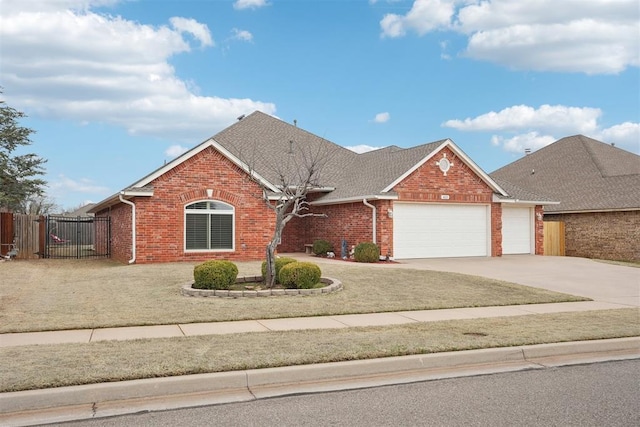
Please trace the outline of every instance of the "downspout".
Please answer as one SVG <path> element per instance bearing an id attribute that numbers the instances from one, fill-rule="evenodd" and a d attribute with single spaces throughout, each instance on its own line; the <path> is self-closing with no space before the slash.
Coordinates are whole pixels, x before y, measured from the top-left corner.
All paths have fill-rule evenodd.
<path id="1" fill-rule="evenodd" d="M 366 200 L 368 199 L 363 199 L 363 204 L 368 207 L 372 209 L 372 227 L 373 233 L 372 231 L 373 238 L 372 242 L 377 245 L 377 236 L 376 232 L 377 226 L 377 215 L 375 206 L 371 204 Z"/>
<path id="2" fill-rule="evenodd" d="M 124 191 L 119 194 L 119 200 L 124 203 L 131 206 L 132 210 L 132 258 L 127 262 L 132 265 L 136 259 L 136 208 L 134 203 L 123 198 Z"/>

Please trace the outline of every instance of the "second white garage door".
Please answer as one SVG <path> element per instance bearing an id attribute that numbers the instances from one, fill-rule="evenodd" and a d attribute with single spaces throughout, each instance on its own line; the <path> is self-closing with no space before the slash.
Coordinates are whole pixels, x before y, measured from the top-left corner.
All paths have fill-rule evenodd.
<path id="1" fill-rule="evenodd" d="M 502 212 L 502 224 L 503 254 L 528 254 L 532 253 L 532 208 L 523 207 L 503 207 Z"/>
<path id="2" fill-rule="evenodd" d="M 394 203 L 393 215 L 394 231 L 394 257 L 398 259 L 481 256 L 487 256 L 489 252 L 489 207 L 485 205 L 427 204 L 421 203 Z"/>

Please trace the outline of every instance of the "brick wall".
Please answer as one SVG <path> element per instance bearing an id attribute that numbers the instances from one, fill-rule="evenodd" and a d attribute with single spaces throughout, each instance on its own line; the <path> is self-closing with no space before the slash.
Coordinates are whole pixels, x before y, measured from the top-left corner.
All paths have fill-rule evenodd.
<path id="1" fill-rule="evenodd" d="M 634 211 L 603 212 L 564 214 L 545 214 L 545 220 L 552 221 L 562 221 L 565 225 L 565 252 L 567 256 L 571 256 L 613 260 L 640 261 L 640 210 Z"/>
<path id="2" fill-rule="evenodd" d="M 543 206 L 539 205 L 534 208 L 534 219 L 535 253 L 537 255 L 544 255 L 544 220 L 543 222 L 544 211 Z"/>
<path id="3" fill-rule="evenodd" d="M 271 238 L 273 229 L 273 212 L 263 204 L 260 187 L 246 178 L 246 174 L 211 147 L 209 147 L 188 160 L 170 170 L 149 184 L 155 189 L 153 197 L 137 197 L 131 200 L 136 204 L 136 263 L 144 263 L 181 261 L 200 261 L 212 259 L 245 260 L 258 260 L 264 258 L 265 247 Z M 235 251 L 184 252 L 184 207 L 192 202 L 209 199 L 220 200 L 235 207 Z M 113 258 L 122 261 L 127 261 L 131 256 L 131 206 L 120 204 L 111 208 L 112 224 L 112 246 Z M 213 194 L 210 199 L 207 195 L 207 189 L 213 189 Z M 109 213 L 101 211 L 101 215 Z"/>

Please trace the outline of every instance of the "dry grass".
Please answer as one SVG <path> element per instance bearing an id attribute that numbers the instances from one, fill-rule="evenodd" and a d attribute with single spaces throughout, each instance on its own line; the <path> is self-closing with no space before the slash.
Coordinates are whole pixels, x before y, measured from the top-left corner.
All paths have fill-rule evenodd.
<path id="1" fill-rule="evenodd" d="M 129 266 L 103 260 L 37 260 L 0 263 L 0 333 L 33 331 L 239 320 L 381 312 L 480 306 L 488 306 L 586 300 L 584 298 L 478 277 L 451 273 L 393 268 L 393 266 L 363 266 L 350 263 L 321 264 L 323 275 L 340 279 L 344 286 L 344 291 L 320 296 L 230 299 L 185 297 L 180 294 L 180 286 L 192 280 L 194 263 L 178 263 Z M 260 270 L 260 262 L 238 263 L 240 275 L 257 275 Z"/>
<path id="2" fill-rule="evenodd" d="M 15 347 L 0 349 L 0 392 L 24 390 L 134 379 L 328 362 L 507 346 L 622 337 L 640 335 L 640 325 L 637 308 L 598 311 L 424 323 L 396 326 L 284 332 L 269 332 L 166 339 L 102 342 L 86 344 L 33 346 Z"/>

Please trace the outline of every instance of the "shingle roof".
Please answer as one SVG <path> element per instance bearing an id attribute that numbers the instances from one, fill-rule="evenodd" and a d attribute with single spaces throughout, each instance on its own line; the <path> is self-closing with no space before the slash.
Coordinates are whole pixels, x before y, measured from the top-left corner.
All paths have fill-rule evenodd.
<path id="1" fill-rule="evenodd" d="M 214 135 L 213 139 L 234 155 L 248 164 L 268 181 L 278 184 L 278 171 L 286 160 L 296 164 L 304 163 L 301 153 L 325 155 L 328 159 L 322 171 L 320 185 L 334 188 L 334 190 L 318 198 L 315 202 L 328 203 L 334 201 L 367 196 L 383 196 L 382 190 L 442 144 L 444 140 L 405 149 L 395 146 L 388 147 L 362 154 L 358 154 L 320 137 L 261 112 L 254 112 L 233 125 Z M 296 158 L 289 159 L 289 152 L 293 152 Z M 297 146 L 292 151 L 291 142 Z"/>
<path id="2" fill-rule="evenodd" d="M 123 190 L 124 196 L 149 196 L 153 194 L 152 184 L 153 180 L 205 149 L 212 147 L 221 151 L 240 167 L 247 168 L 258 174 L 258 178 L 273 191 L 282 184 L 281 176 L 303 170 L 306 161 L 315 157 L 324 161 L 318 181 L 313 184 L 326 190 L 314 203 L 335 203 L 363 198 L 385 198 L 394 197 L 396 193 L 384 191 L 445 144 L 462 156 L 498 195 L 505 190 L 469 159 L 451 141 L 446 139 L 408 148 L 391 146 L 362 154 L 358 154 L 325 139 L 269 115 L 256 111 L 242 119 L 168 163 L 157 169 Z M 94 212 L 119 202 L 120 191 L 101 202 L 91 210 Z M 292 178 L 287 184 L 299 184 Z"/>
<path id="3" fill-rule="evenodd" d="M 545 205 L 546 212 L 562 212 L 640 209 L 640 156 L 582 135 L 576 135 L 561 139 L 547 146 L 493 172 L 489 175 L 494 179 L 507 181 L 527 191 L 545 195 L 561 202 L 557 205 Z"/>

